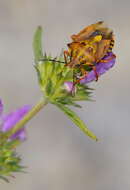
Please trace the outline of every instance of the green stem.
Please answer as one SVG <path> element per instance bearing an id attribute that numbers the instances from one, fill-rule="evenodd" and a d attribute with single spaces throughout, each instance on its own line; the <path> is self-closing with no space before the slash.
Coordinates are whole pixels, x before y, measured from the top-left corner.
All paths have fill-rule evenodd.
<path id="1" fill-rule="evenodd" d="M 7 134 L 7 138 L 11 137 L 12 135 L 16 133 L 19 129 L 23 128 L 24 125 L 32 118 L 48 103 L 49 102 L 45 99 L 43 99 L 37 103 L 23 118 L 24 119 L 21 119 L 16 125 L 15 124 L 13 128 L 9 130 L 6 134 Z"/>

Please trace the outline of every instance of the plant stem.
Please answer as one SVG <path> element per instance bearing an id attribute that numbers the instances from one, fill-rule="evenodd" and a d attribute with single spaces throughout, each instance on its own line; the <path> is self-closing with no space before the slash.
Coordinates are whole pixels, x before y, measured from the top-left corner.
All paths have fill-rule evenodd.
<path id="1" fill-rule="evenodd" d="M 14 124 L 14 127 L 9 130 L 6 134 L 7 136 L 5 137 L 9 138 L 10 137 L 23 127 L 26 123 L 38 113 L 48 102 L 46 99 L 44 99 L 40 100 L 27 114 L 22 118 L 24 119 L 21 119 L 18 123 L 17 122 L 15 126 Z"/>

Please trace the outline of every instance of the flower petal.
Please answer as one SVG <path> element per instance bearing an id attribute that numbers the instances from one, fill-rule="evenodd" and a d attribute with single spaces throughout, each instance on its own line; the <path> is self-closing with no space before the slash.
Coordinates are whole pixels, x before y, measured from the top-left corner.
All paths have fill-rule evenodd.
<path id="1" fill-rule="evenodd" d="M 65 89 L 69 92 L 71 92 L 73 90 L 74 86 L 73 87 L 73 82 L 69 81 L 68 81 L 64 83 Z"/>
<path id="2" fill-rule="evenodd" d="M 73 93 L 75 94 L 76 92 L 76 88 L 73 82 L 69 81 L 65 81 L 67 82 L 64 82 L 65 89 L 68 91 L 66 92 Z"/>
<path id="3" fill-rule="evenodd" d="M 105 57 L 101 60 L 109 60 L 109 61 L 104 63 L 102 62 L 97 63 L 96 67 L 96 71 L 99 76 L 103 74 L 108 70 L 113 67 L 115 63 L 115 59 L 116 59 L 114 54 L 112 52 L 110 53 L 106 56 L 103 56 Z M 96 80 L 96 75 L 94 70 L 93 70 L 91 71 L 90 71 L 84 79 L 80 81 L 83 85 L 83 83 L 88 83 L 94 80 Z M 113 58 L 110 60 L 108 59 Z"/>
<path id="4" fill-rule="evenodd" d="M 16 139 L 17 138 L 22 141 L 24 141 L 26 138 L 26 132 L 25 128 L 23 128 L 21 129 L 13 135 L 12 135 L 11 139 Z"/>
<path id="5" fill-rule="evenodd" d="M 28 113 L 30 111 L 31 107 L 30 105 L 26 105 L 22 107 L 11 113 L 9 113 L 9 114 L 2 117 L 2 130 L 3 132 L 7 132 L 10 129 L 25 116 L 27 112 Z M 12 139 L 19 138 L 20 140 L 24 140 L 26 136 L 25 133 L 25 129 L 24 127 L 21 129 L 15 134 L 10 138 Z"/>

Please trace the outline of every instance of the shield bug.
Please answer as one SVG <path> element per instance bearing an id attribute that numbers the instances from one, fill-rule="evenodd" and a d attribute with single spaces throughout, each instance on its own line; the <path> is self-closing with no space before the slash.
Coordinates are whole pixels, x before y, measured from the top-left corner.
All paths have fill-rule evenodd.
<path id="1" fill-rule="evenodd" d="M 72 42 L 68 44 L 67 43 L 68 49 L 68 50 L 64 52 L 64 57 L 66 65 L 74 69 L 74 84 L 78 83 L 86 76 L 89 71 L 93 69 L 95 71 L 96 79 L 97 81 L 98 79 L 98 72 L 97 74 L 95 65 L 100 61 L 101 62 L 107 62 L 111 60 L 106 61 L 102 60 L 104 56 L 105 56 L 110 52 L 111 52 L 114 45 L 114 38 L 113 31 L 107 27 L 105 26 L 104 22 L 100 21 L 95 24 L 88 26 L 75 35 L 75 34 L 71 36 Z M 109 58 L 113 60 L 113 57 Z"/>

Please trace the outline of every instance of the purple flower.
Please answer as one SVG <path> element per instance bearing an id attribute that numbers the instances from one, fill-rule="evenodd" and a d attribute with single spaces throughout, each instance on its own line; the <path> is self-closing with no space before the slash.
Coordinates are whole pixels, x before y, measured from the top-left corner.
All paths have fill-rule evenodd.
<path id="1" fill-rule="evenodd" d="M 105 57 L 101 60 L 105 60 L 109 62 L 98 62 L 96 66 L 96 71 L 98 75 L 99 76 L 103 74 L 108 70 L 114 66 L 116 58 L 114 54 L 112 52 L 110 53 L 106 56 L 103 56 Z M 88 83 L 94 80 L 96 80 L 96 74 L 94 70 L 93 70 L 89 72 L 85 78 L 80 81 L 81 84 L 86 83 Z"/>
<path id="2" fill-rule="evenodd" d="M 26 105 L 21 108 L 17 109 L 17 110 L 6 115 L 3 114 L 3 104 L 1 100 L 0 101 L 0 114 L 1 126 L 1 130 L 2 132 L 6 132 L 10 129 L 25 116 L 27 112 L 28 113 L 30 111 L 31 107 L 30 105 Z M 18 139 L 23 141 L 24 139 L 25 141 L 26 136 L 25 132 L 25 128 L 24 127 L 18 131 L 10 138 L 11 140 L 14 139 L 18 138 Z"/>
<path id="3" fill-rule="evenodd" d="M 75 87 L 73 86 L 73 82 L 68 81 L 64 83 L 65 88 L 68 92 L 72 92 L 73 91 Z"/>

